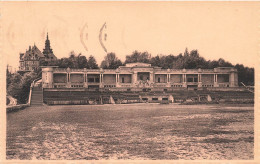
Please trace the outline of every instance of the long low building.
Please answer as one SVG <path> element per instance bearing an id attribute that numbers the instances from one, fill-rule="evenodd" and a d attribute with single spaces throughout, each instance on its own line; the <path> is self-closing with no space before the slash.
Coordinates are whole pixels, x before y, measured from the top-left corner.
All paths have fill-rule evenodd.
<path id="1" fill-rule="evenodd" d="M 151 66 L 151 64 L 143 63 L 130 63 L 125 66 L 121 66 L 117 69 L 82 69 L 60 68 L 54 66 L 50 66 L 42 67 L 42 88 L 95 88 L 120 89 L 124 88 L 130 90 L 137 88 L 145 88 L 149 89 L 156 88 L 184 88 L 223 87 L 238 87 L 238 79 L 237 70 L 232 67 L 219 67 L 212 69 L 162 69 L 161 67 Z"/>

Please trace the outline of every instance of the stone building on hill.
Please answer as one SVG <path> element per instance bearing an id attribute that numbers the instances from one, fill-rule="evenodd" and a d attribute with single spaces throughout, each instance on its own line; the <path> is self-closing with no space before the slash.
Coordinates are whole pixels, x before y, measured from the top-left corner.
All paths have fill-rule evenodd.
<path id="1" fill-rule="evenodd" d="M 29 46 L 29 49 L 24 53 L 20 53 L 19 70 L 19 72 L 28 72 L 37 70 L 40 66 L 40 63 L 43 61 L 53 61 L 57 60 L 57 58 L 54 54 L 51 48 L 49 38 L 47 33 L 47 37 L 45 43 L 45 47 L 43 50 L 43 52 L 40 51 L 38 47 L 34 44 L 34 46 Z"/>

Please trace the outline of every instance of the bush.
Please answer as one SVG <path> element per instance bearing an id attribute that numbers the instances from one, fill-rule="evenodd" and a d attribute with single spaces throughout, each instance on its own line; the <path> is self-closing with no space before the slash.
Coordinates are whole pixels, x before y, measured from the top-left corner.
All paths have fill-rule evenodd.
<path id="1" fill-rule="evenodd" d="M 30 86 L 34 79 L 35 80 L 37 78 L 37 74 L 33 72 L 27 72 L 29 73 L 25 73 L 22 77 L 21 75 L 17 73 L 13 74 L 10 78 L 10 83 L 7 87 L 7 90 L 8 94 L 17 99 L 18 103 L 23 104 L 27 103 L 30 90 Z"/>

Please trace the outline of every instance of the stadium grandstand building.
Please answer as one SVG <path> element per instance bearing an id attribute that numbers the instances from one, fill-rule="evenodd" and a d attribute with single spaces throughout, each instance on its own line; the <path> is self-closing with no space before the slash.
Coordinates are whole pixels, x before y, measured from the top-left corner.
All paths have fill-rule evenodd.
<path id="1" fill-rule="evenodd" d="M 74 104 L 114 104 L 137 103 L 203 103 L 219 103 L 223 102 L 240 103 L 254 103 L 254 93 L 243 87 L 238 87 L 238 79 L 237 70 L 232 67 L 220 67 L 212 69 L 163 69 L 159 67 L 151 66 L 151 64 L 141 63 L 130 63 L 115 69 L 82 69 L 60 68 L 56 66 L 42 66 L 42 72 L 41 87 L 38 92 L 42 92 L 42 98 L 36 97 L 46 104 L 51 105 Z"/>
<path id="2" fill-rule="evenodd" d="M 42 68 L 42 87 L 45 88 L 101 88 L 118 91 L 128 90 L 134 91 L 139 89 L 158 90 L 163 90 L 171 88 L 202 88 L 204 87 L 209 88 L 222 87 L 220 88 L 233 87 L 238 87 L 238 80 L 237 69 L 230 67 L 220 67 L 212 69 L 163 69 L 160 67 L 155 67 L 150 64 L 142 63 L 130 63 L 125 66 L 121 66 L 117 69 L 80 69 L 60 68 L 48 66 Z"/>

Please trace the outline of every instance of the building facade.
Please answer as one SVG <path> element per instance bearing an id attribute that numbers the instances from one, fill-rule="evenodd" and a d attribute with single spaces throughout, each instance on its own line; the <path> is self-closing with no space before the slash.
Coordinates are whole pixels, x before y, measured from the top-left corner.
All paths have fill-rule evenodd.
<path id="1" fill-rule="evenodd" d="M 45 43 L 45 48 L 43 49 L 43 53 L 40 51 L 36 45 L 32 46 L 33 47 L 29 46 L 29 49 L 24 53 L 20 53 L 19 67 L 19 71 L 21 72 L 25 72 L 34 71 L 40 68 L 40 65 L 42 61 L 53 61 L 57 60 L 57 57 L 54 55 L 52 50 L 50 46 L 50 41 L 47 33 L 47 37 Z"/>
<path id="2" fill-rule="evenodd" d="M 138 88 L 191 88 L 214 87 L 238 87 L 238 82 L 237 69 L 230 67 L 220 67 L 212 69 L 163 69 L 160 67 L 155 67 L 150 64 L 142 63 L 130 63 L 125 66 L 121 66 L 117 69 L 77 69 L 50 67 L 47 66 L 42 68 L 42 84 L 43 88 L 109 88 L 107 89 L 116 88 L 118 89 L 123 88 L 131 89 Z"/>

